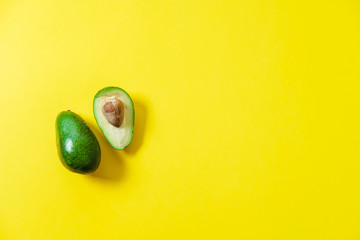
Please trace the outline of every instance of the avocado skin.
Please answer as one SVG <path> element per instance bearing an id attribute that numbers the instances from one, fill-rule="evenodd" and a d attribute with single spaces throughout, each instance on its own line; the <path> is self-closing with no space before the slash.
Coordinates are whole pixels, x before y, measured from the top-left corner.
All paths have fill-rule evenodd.
<path id="1" fill-rule="evenodd" d="M 58 114 L 56 121 L 56 138 L 58 154 L 63 165 L 68 169 L 73 172 L 85 174 L 95 171 L 99 167 L 101 156 L 101 152 L 99 144 L 94 134 L 79 115 L 69 110 L 68 111 L 64 111 Z"/>

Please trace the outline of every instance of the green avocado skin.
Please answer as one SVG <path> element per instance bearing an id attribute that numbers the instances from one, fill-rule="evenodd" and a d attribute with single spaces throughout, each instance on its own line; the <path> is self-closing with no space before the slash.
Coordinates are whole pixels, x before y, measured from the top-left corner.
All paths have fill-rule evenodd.
<path id="1" fill-rule="evenodd" d="M 85 174 L 95 171 L 99 167 L 101 156 L 101 152 L 99 144 L 94 134 L 79 115 L 69 110 L 68 111 L 64 111 L 58 114 L 56 121 L 56 139 L 58 154 L 63 165 L 68 169 L 73 172 Z"/>

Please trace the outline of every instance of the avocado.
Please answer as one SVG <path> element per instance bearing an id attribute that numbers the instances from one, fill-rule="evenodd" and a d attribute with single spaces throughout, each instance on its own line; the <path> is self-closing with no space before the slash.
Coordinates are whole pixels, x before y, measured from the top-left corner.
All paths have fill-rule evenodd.
<path id="1" fill-rule="evenodd" d="M 133 138 L 134 123 L 134 119 L 135 115 L 133 102 L 128 93 L 124 90 L 120 88 L 116 87 L 106 87 L 97 93 L 94 98 L 93 106 L 94 116 L 99 127 L 108 141 L 112 147 L 119 150 L 123 149 L 130 144 Z"/>
<path id="2" fill-rule="evenodd" d="M 58 153 L 61 161 L 66 168 L 73 172 L 85 174 L 95 171 L 99 165 L 101 157 L 101 152 L 99 144 L 94 134 L 79 115 L 69 110 L 68 111 L 64 111 L 58 114 L 56 121 L 56 138 Z"/>

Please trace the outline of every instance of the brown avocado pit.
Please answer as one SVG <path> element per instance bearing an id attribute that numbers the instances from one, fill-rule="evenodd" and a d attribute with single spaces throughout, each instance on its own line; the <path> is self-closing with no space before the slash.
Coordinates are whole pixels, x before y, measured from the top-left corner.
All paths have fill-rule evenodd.
<path id="1" fill-rule="evenodd" d="M 123 121 L 124 117 L 124 107 L 123 103 L 119 100 L 118 99 L 114 99 L 114 100 L 107 101 L 104 105 L 102 111 L 105 117 L 109 123 L 115 127 L 119 128 L 121 125 Z"/>

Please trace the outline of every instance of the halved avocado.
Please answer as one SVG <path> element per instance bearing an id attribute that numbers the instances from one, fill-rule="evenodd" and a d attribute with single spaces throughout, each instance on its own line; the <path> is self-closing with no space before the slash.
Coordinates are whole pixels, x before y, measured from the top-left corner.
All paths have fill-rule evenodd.
<path id="1" fill-rule="evenodd" d="M 124 90 L 120 88 L 116 87 L 108 87 L 101 90 L 95 95 L 93 105 L 94 116 L 99 127 L 108 141 L 111 145 L 113 147 L 119 150 L 123 149 L 130 144 L 133 138 L 134 120 L 134 115 L 135 115 L 133 102 L 128 93 Z"/>

